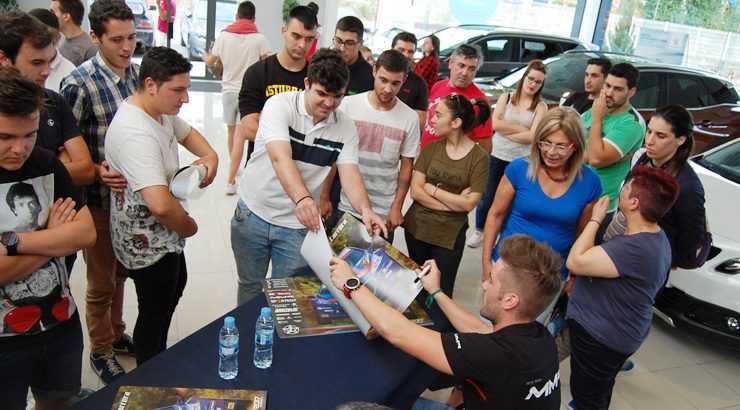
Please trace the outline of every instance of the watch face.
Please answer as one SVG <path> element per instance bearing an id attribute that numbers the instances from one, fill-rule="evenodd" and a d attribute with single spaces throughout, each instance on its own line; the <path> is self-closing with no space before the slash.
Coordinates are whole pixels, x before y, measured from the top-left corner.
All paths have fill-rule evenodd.
<path id="1" fill-rule="evenodd" d="M 354 277 L 349 279 L 345 282 L 345 285 L 348 289 L 353 290 L 359 287 L 360 286 L 360 282 L 358 278 Z"/>
<path id="2" fill-rule="evenodd" d="M 13 232 L 3 232 L 1 237 L 0 239 L 2 243 L 8 246 L 12 246 L 16 244 L 18 240 L 17 235 Z"/>

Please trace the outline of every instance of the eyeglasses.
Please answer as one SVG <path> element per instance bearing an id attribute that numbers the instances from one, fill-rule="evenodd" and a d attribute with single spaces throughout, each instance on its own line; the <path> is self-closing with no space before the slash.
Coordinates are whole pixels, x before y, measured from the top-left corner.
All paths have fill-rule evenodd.
<path id="1" fill-rule="evenodd" d="M 542 85 L 544 82 L 544 80 L 539 80 L 534 77 L 530 75 L 531 76 L 527 76 L 526 78 L 528 81 L 537 85 Z"/>
<path id="2" fill-rule="evenodd" d="M 349 40 L 345 41 L 335 36 L 333 39 L 333 42 L 336 48 L 340 48 L 340 47 L 344 46 L 348 48 L 354 48 L 358 43 L 357 41 L 353 40 Z"/>
<path id="3" fill-rule="evenodd" d="M 564 155 L 570 152 L 574 148 L 574 144 L 567 145 L 561 144 L 554 144 L 548 141 L 544 140 L 540 140 L 537 144 L 541 150 L 547 152 L 554 148 L 556 153 L 561 154 L 559 155 Z"/>

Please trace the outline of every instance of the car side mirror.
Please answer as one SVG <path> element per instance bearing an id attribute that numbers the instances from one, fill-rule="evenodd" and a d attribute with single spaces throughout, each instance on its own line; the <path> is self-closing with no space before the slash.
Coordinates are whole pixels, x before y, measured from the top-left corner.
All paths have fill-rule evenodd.
<path id="1" fill-rule="evenodd" d="M 185 12 L 186 17 L 188 18 L 192 17 L 192 11 L 189 10 Z"/>

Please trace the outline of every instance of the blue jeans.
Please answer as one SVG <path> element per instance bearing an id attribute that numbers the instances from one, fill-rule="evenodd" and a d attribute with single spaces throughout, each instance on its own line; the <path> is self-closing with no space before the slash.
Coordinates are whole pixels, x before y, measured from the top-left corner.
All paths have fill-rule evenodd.
<path id="1" fill-rule="evenodd" d="M 428 399 L 427 398 L 419 397 L 413 405 L 411 410 L 454 410 L 453 408 L 445 404 Z"/>
<path id="2" fill-rule="evenodd" d="M 71 397 L 79 392 L 80 387 L 83 344 L 82 331 L 79 316 L 76 315 L 68 320 L 76 322 L 70 324 L 69 328 L 41 343 L 30 343 L 25 347 L 0 352 L 0 404 L 0 408 L 12 410 L 25 410 L 27 394 L 29 386 L 35 396 L 42 396 L 52 398 Z"/>
<path id="3" fill-rule="evenodd" d="M 300 248 L 309 229 L 295 229 L 278 226 L 265 221 L 249 210 L 243 201 L 239 200 L 231 224 L 231 243 L 237 267 L 238 279 L 237 306 L 243 304 L 262 292 L 261 280 L 265 279 L 270 261 L 272 261 L 272 278 L 282 278 L 290 276 L 306 266 L 306 262 L 300 254 Z"/>
<path id="4" fill-rule="evenodd" d="M 487 216 L 494 199 L 494 197 L 500 181 L 503 178 L 505 169 L 511 163 L 491 156 L 489 156 L 490 165 L 486 189 L 484 194 L 476 208 L 475 228 L 480 231 L 484 229 Z"/>

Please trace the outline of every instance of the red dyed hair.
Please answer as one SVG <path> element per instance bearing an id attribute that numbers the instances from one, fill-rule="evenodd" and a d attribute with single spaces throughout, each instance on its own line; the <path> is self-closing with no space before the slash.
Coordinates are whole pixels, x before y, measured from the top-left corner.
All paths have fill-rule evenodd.
<path id="1" fill-rule="evenodd" d="M 638 166 L 633 169 L 630 178 L 625 183 L 631 182 L 631 187 L 630 198 L 637 198 L 639 201 L 639 209 L 640 213 L 647 221 L 654 222 L 658 222 L 671 208 L 677 199 L 680 191 L 678 183 L 674 177 L 665 171 L 647 166 Z"/>

